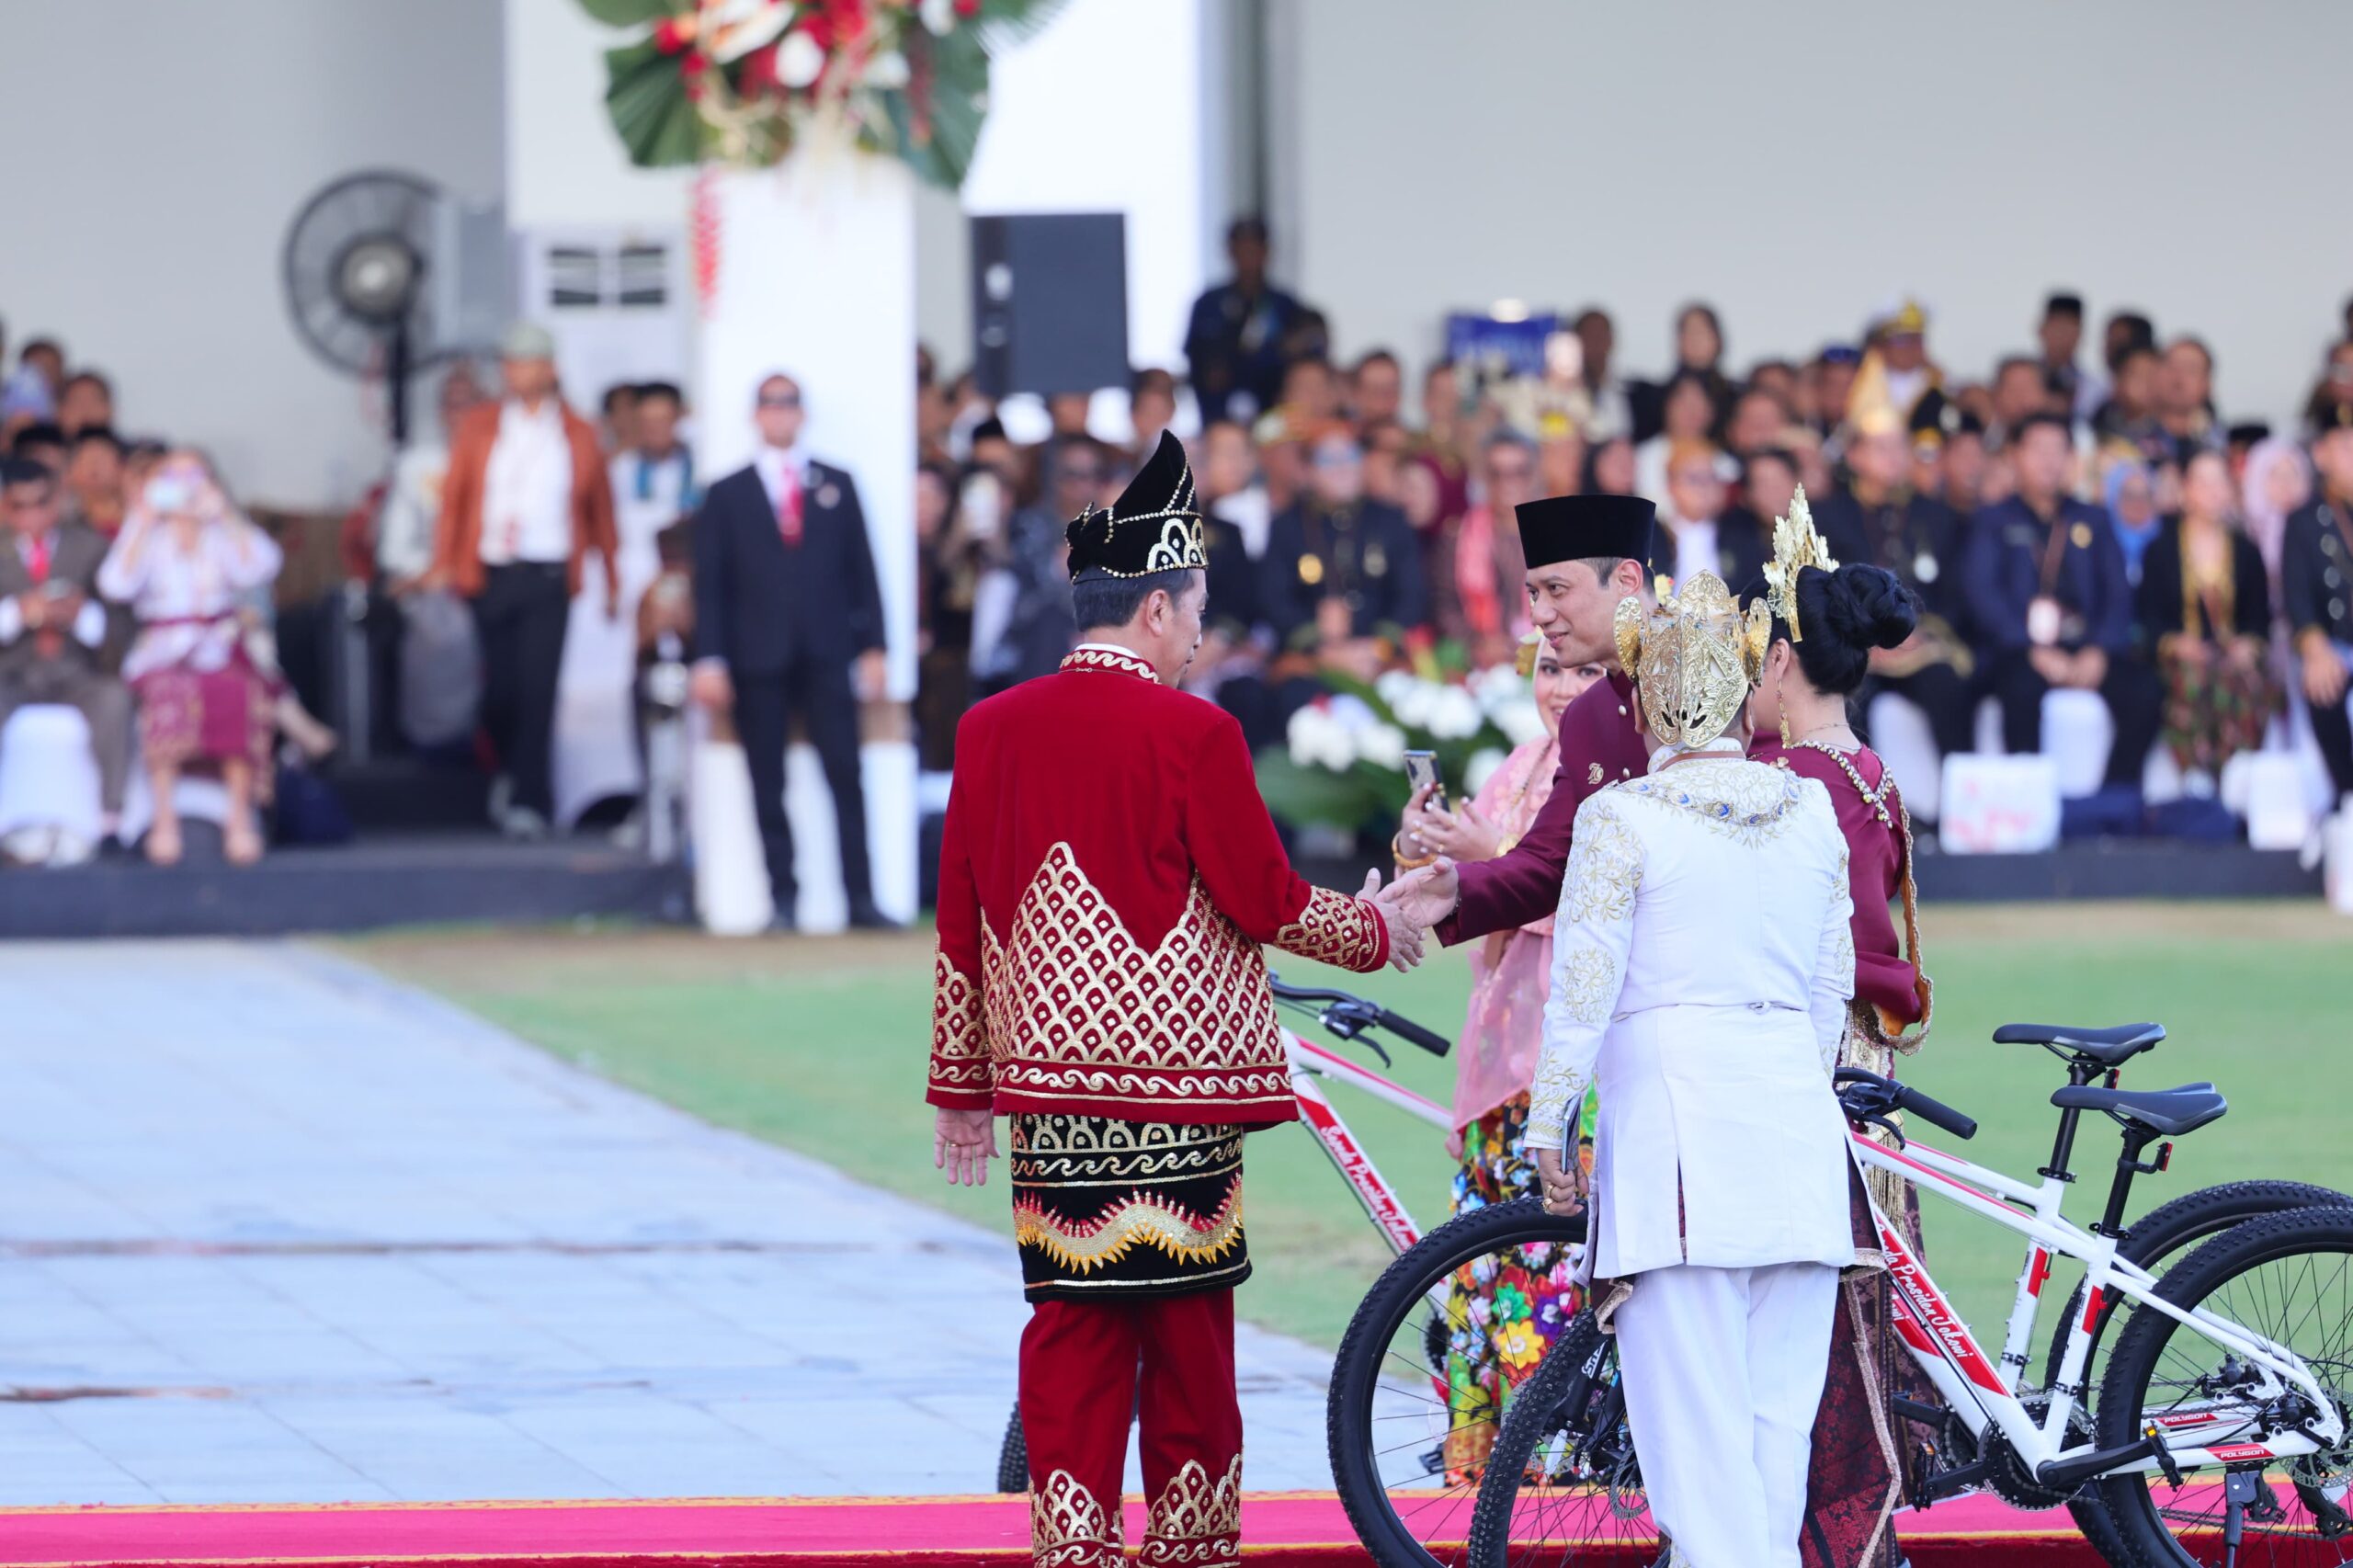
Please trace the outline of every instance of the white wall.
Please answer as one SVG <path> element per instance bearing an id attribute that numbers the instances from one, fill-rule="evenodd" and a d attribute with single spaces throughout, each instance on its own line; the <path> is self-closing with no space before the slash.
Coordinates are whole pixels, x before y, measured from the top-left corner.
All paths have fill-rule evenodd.
<path id="1" fill-rule="evenodd" d="M 685 224 L 692 171 L 679 168 L 641 169 L 630 164 L 605 107 L 607 50 L 631 40 L 635 30 L 609 28 L 592 19 L 575 0 L 504 0 L 506 107 L 505 156 L 509 226 L 518 231 L 582 225 L 679 231 Z M 473 9 L 481 26 L 490 18 L 490 6 L 477 2 Z"/>
<path id="2" fill-rule="evenodd" d="M 2123 305 L 2148 309 L 2164 333 L 2194 329 L 2218 350 L 2220 402 L 2229 415 L 2289 415 L 2309 386 L 2348 289 L 2353 222 L 2341 199 L 2353 8 L 2327 0 L 2225 6 L 2197 0 L 1989 0 L 1963 8 L 1819 0 L 1613 5 L 1542 0 L 1275 0 L 1282 40 L 1274 84 L 1278 267 L 1330 313 L 1341 352 L 1387 342 L 1418 363 L 1435 350 L 1443 311 L 1513 296 L 1569 310 L 1597 300 L 1618 314 L 1621 360 L 1638 373 L 1666 364 L 1670 312 L 1687 298 L 1706 297 L 1723 312 L 1734 366 L 1850 336 L 1880 302 L 1915 290 L 1933 310 L 1930 349 L 1953 373 L 1981 377 L 1999 351 L 2028 347 L 2042 295 L 2054 285 L 2080 289 L 2096 316 Z"/>
<path id="3" fill-rule="evenodd" d="M 1222 74 L 1222 33 L 1214 25 L 1221 0 L 1072 0 L 1038 36 L 993 62 L 990 112 L 961 196 L 967 213 L 994 214 L 1120 211 L 1126 215 L 1131 363 L 1180 369 L 1186 313 L 1205 282 L 1205 232 L 1221 225 L 1225 164 L 1222 111 L 1209 113 Z M 958 352 L 942 347 L 943 364 L 960 369 L 971 355 L 969 316 Z"/>
<path id="4" fill-rule="evenodd" d="M 374 166 L 411 170 L 474 200 L 501 195 L 501 37 L 495 16 L 473 0 L 124 0 L 97 7 L 78 0 L 12 0 L 0 38 L 0 146 L 9 150 L 1 192 L 0 305 L 13 349 L 30 335 L 61 336 L 74 363 L 104 369 L 117 384 L 119 420 L 127 431 L 195 442 L 211 449 L 248 501 L 303 506 L 347 503 L 376 475 L 384 449 L 381 402 L 315 358 L 295 335 L 282 298 L 278 255 L 287 228 L 311 192 L 344 173 Z"/>

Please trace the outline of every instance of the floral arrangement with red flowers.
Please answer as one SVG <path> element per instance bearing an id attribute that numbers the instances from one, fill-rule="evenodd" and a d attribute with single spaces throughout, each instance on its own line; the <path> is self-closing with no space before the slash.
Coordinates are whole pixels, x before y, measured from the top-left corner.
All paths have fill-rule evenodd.
<path id="1" fill-rule="evenodd" d="M 715 163 L 749 168 L 775 165 L 790 152 L 812 121 L 831 117 L 846 126 L 858 147 L 901 157 L 928 182 L 951 189 L 960 185 L 971 163 L 986 108 L 990 47 L 1017 40 L 1045 22 L 1060 0 L 579 0 L 585 10 L 607 25 L 643 29 L 636 40 L 608 51 L 608 111 L 633 163 L 642 167 Z"/>

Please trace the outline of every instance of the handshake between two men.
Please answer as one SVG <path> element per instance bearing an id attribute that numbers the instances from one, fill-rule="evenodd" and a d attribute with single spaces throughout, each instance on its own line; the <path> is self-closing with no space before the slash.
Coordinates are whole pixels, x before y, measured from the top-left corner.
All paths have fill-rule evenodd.
<path id="1" fill-rule="evenodd" d="M 1380 911 L 1387 927 L 1392 966 L 1402 971 L 1414 968 L 1423 957 L 1427 932 L 1453 911 L 1459 893 L 1456 868 L 1450 859 L 1441 858 L 1403 873 L 1383 888 L 1379 869 L 1369 870 L 1362 893 Z"/>

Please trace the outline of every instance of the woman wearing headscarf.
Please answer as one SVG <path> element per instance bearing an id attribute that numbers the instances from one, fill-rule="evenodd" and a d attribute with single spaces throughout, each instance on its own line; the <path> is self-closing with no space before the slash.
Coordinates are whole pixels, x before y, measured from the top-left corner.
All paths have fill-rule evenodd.
<path id="1" fill-rule="evenodd" d="M 1898 1054 L 1915 1052 L 1928 1032 L 1932 987 L 1922 968 L 1909 818 L 1889 769 L 1852 729 L 1850 703 L 1868 675 L 1872 651 L 1899 646 L 1913 633 L 1922 611 L 1918 598 L 1893 573 L 1872 564 L 1836 562 L 1822 545 L 1801 494 L 1776 528 L 1776 555 L 1756 595 L 1772 613 L 1769 650 L 1750 713 L 1757 737 L 1750 757 L 1824 786 L 1847 847 L 1855 896 L 1849 929 L 1856 956 L 1854 996 L 1847 1011 L 1838 1063 L 1889 1075 Z M 1840 1291 L 1825 1388 L 1813 1427 L 1802 1558 L 1808 1568 L 1881 1568 L 1898 1560 L 1890 1520 L 1901 1498 L 1902 1462 L 1891 1396 L 1933 1399 L 1889 1342 L 1883 1274 L 1874 1270 L 1850 1276 Z M 1919 1251 L 1918 1203 L 1909 1187 L 1874 1171 L 1867 1179 L 1881 1211 L 1904 1227 L 1915 1256 Z M 1904 913 L 1901 934 L 1890 912 L 1892 903 Z M 1857 1192 L 1858 1225 L 1869 1223 Z"/>
<path id="2" fill-rule="evenodd" d="M 2241 478 L 2241 510 L 2245 536 L 2255 543 L 2275 592 L 2279 586 L 2287 517 L 2313 498 L 2313 469 L 2302 445 L 2284 437 L 2267 437 L 2249 450 Z"/>
<path id="3" fill-rule="evenodd" d="M 1531 1078 L 1540 1041 L 1555 922 L 1549 916 L 1515 930 L 1492 933 L 1468 952 L 1472 982 L 1466 1020 L 1454 1053 L 1458 1067 L 1449 1150 L 1459 1160 L 1449 1208 L 1454 1216 L 1537 1193 L 1535 1168 L 1525 1144 Z M 1581 1300 L 1565 1250 L 1543 1244 L 1466 1264 L 1449 1282 L 1445 1321 L 1453 1326 L 1446 1368 L 1449 1426 L 1444 1461 L 1450 1484 L 1475 1481 L 1495 1438 L 1504 1388 L 1528 1376 L 1580 1309 Z M 1532 693 L 1545 733 L 1516 748 L 1459 812 L 1417 799 L 1398 840 L 1401 869 L 1442 854 L 1459 862 L 1490 859 L 1517 845 L 1549 798 L 1559 760 L 1558 727 L 1568 704 L 1604 676 L 1601 665 L 1565 665 L 1549 643 L 1536 638 L 1522 645 L 1522 659 L 1532 658 Z M 1593 1117 L 1588 1101 L 1580 1126 L 1589 1137 Z"/>
<path id="4" fill-rule="evenodd" d="M 1617 1342 L 1622 1390 L 1652 1512 L 1681 1561 L 1701 1568 L 1755 1568 L 1792 1559 L 1802 1522 L 1812 1430 L 1828 1363 L 1840 1270 L 1857 1264 L 1846 1124 L 1831 1085 L 1856 983 L 1847 847 L 1821 782 L 1748 759 L 1748 701 L 1766 655 L 1769 619 L 1760 606 L 1744 617 L 1720 578 L 1702 573 L 1650 612 L 1635 598 L 1618 606 L 1617 642 L 1653 755 L 1648 775 L 1598 790 L 1580 806 L 1556 919 L 1551 990 L 1527 1135 L 1550 1211 L 1576 1212 L 1592 1195 L 1586 1262 Z M 1591 1177 L 1563 1153 L 1577 1105 L 1597 1086 L 1600 1099 Z"/>
<path id="5" fill-rule="evenodd" d="M 256 663 L 240 611 L 243 601 L 275 579 L 283 559 L 277 543 L 233 507 L 196 453 L 176 452 L 158 465 L 130 513 L 96 581 L 102 595 L 131 606 L 140 629 L 124 662 L 123 676 L 139 700 L 139 734 L 154 796 L 154 817 L 146 840 L 146 856 L 158 866 L 177 863 L 184 846 L 173 794 L 179 774 L 194 766 L 218 769 L 229 798 L 223 852 L 232 865 L 251 865 L 264 853 L 255 806 L 266 789 L 278 696 L 274 675 Z"/>
<path id="6" fill-rule="evenodd" d="M 2190 458 L 2184 473 L 2182 512 L 2149 551 L 2138 590 L 2138 617 L 2165 688 L 2161 735 L 2182 772 L 2214 784 L 2231 756 L 2260 747 L 2268 720 L 2281 706 L 2283 694 L 2270 658 L 2271 607 L 2268 574 L 2257 546 L 2232 524 L 2234 494 L 2224 457 L 2202 450 Z"/>

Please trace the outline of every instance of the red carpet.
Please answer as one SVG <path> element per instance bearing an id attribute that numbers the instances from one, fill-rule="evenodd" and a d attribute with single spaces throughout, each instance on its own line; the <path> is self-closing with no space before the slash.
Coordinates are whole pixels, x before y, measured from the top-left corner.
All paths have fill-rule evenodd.
<path id="1" fill-rule="evenodd" d="M 910 1497 L 863 1499 L 701 1499 L 631 1502 L 517 1502 L 396 1505 L 114 1506 L 0 1509 L 0 1568 L 150 1568 L 183 1564 L 401 1564 L 474 1568 L 624 1568 L 684 1562 L 721 1568 L 824 1568 L 832 1564 L 1026 1564 L 1027 1502 L 1001 1497 Z M 1907 1551 L 1918 1568 L 2097 1568 L 2063 1510 L 2025 1515 L 1987 1497 L 1964 1497 L 1897 1521 Z M 1331 1493 L 1256 1494 L 1245 1501 L 1245 1552 L 1266 1568 L 1336 1568 L 1366 1562 Z M 1141 1539 L 1141 1503 L 1130 1501 L 1129 1540 Z"/>

